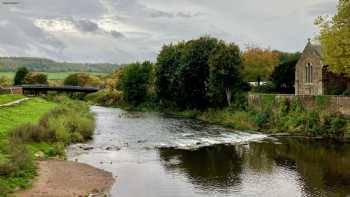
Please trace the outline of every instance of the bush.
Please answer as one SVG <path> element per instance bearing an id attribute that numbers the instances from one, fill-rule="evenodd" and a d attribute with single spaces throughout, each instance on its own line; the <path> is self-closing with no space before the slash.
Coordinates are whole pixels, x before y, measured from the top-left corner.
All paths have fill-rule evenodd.
<path id="1" fill-rule="evenodd" d="M 10 137 L 12 140 L 19 141 L 23 143 L 41 142 L 46 141 L 51 141 L 51 138 L 52 140 L 54 134 L 49 132 L 46 128 L 39 125 L 35 125 L 28 123 L 29 124 L 24 124 L 14 129 L 10 132 Z"/>
<path id="2" fill-rule="evenodd" d="M 123 94 L 121 91 L 115 90 L 109 91 L 111 90 L 102 90 L 95 93 L 90 94 L 86 96 L 85 95 L 85 100 L 89 101 L 96 104 L 104 105 L 108 106 L 109 105 L 117 105 L 122 103 L 123 99 Z"/>
<path id="3" fill-rule="evenodd" d="M 10 77 L 6 76 L 1 76 L 0 79 L 0 87 L 8 87 L 12 86 L 12 81 Z"/>
<path id="4" fill-rule="evenodd" d="M 21 176 L 24 172 L 24 171 L 28 169 L 33 168 L 33 162 L 31 157 L 28 151 L 23 144 L 19 143 L 15 141 L 11 141 L 8 146 L 5 147 L 5 150 L 6 156 L 2 158 L 0 158 L 0 176 Z"/>
<path id="5" fill-rule="evenodd" d="M 27 74 L 24 80 L 24 83 L 27 84 L 42 84 L 47 85 L 48 83 L 48 78 L 46 74 L 42 73 L 31 72 Z"/>
<path id="6" fill-rule="evenodd" d="M 64 85 L 76 86 L 85 87 L 100 87 L 101 83 L 102 84 L 101 80 L 97 77 L 92 75 L 90 75 L 87 73 L 76 73 L 68 76 L 64 81 Z"/>
<path id="7" fill-rule="evenodd" d="M 73 142 L 82 142 L 91 139 L 95 127 L 94 118 L 92 114 L 90 113 L 88 105 L 83 102 L 77 101 L 73 101 L 65 99 L 60 98 L 62 105 L 58 108 L 51 111 L 41 118 L 38 125 L 29 124 L 25 124 L 18 127 L 14 129 L 10 132 L 10 139 L 21 143 L 44 142 L 54 143 L 61 142 L 65 144 L 69 144 Z"/>

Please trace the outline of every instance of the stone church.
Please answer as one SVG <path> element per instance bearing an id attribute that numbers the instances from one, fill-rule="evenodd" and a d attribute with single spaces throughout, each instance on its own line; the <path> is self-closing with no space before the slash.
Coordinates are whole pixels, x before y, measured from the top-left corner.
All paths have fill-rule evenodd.
<path id="1" fill-rule="evenodd" d="M 311 40 L 309 40 L 303 52 L 303 53 L 296 66 L 295 77 L 295 95 L 336 95 L 343 94 L 350 86 L 350 79 L 342 75 L 337 75 L 332 73 L 328 71 L 327 66 L 323 64 L 321 46 L 316 44 L 311 43 Z"/>

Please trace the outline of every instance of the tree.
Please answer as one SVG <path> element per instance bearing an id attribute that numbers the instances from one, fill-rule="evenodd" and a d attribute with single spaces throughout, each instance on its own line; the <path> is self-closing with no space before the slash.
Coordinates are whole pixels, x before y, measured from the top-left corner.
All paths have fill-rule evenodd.
<path id="1" fill-rule="evenodd" d="M 271 81 L 273 82 L 275 91 L 279 92 L 280 93 L 294 93 L 295 74 L 295 68 L 298 61 L 298 59 L 294 59 L 289 61 L 285 63 L 283 63 L 277 66 L 271 76 Z"/>
<path id="2" fill-rule="evenodd" d="M 261 80 L 268 80 L 274 69 L 280 62 L 279 57 L 279 52 L 275 51 L 272 51 L 268 49 L 254 48 L 248 48 L 243 54 L 244 74 L 245 78 L 249 81 L 259 82 L 258 83 L 259 87 L 260 85 Z"/>
<path id="3" fill-rule="evenodd" d="M 232 96 L 235 92 L 233 91 L 239 91 L 240 86 L 243 82 L 241 74 L 241 63 L 240 50 L 238 46 L 234 44 L 227 44 L 222 41 L 220 41 L 218 45 L 211 53 L 209 59 L 209 67 L 210 71 L 209 84 L 210 89 L 209 92 L 212 102 L 216 103 L 216 105 L 224 105 L 224 103 L 229 106 L 231 105 Z"/>
<path id="4" fill-rule="evenodd" d="M 24 80 L 24 83 L 27 84 L 48 84 L 48 79 L 46 74 L 42 73 L 31 72 L 27 74 Z"/>
<path id="5" fill-rule="evenodd" d="M 350 77 L 350 10 L 350 0 L 339 0 L 336 14 L 333 18 L 325 17 L 318 17 L 314 23 L 319 26 L 321 30 L 318 38 L 321 44 L 324 62 L 332 72 L 340 74 L 346 74 Z"/>
<path id="6" fill-rule="evenodd" d="M 159 98 L 163 102 L 172 101 L 176 98 L 179 91 L 177 70 L 181 62 L 181 58 L 183 47 L 184 49 L 185 43 L 181 42 L 177 44 L 172 44 L 163 46 L 161 51 L 157 58 L 157 61 L 155 69 L 156 78 L 155 83 L 156 88 L 156 92 Z"/>
<path id="7" fill-rule="evenodd" d="M 64 81 L 64 85 L 76 86 L 85 87 L 98 87 L 101 85 L 101 81 L 98 77 L 91 75 L 87 73 L 76 73 L 69 75 Z"/>
<path id="8" fill-rule="evenodd" d="M 178 95 L 178 99 L 180 99 L 181 107 L 188 108 L 206 108 L 208 104 L 208 100 L 207 96 L 209 75 L 209 68 L 208 63 L 209 57 L 211 53 L 218 43 L 218 39 L 206 36 L 198 39 L 187 42 L 182 51 L 181 60 L 180 64 L 177 70 L 178 87 L 180 91 Z"/>
<path id="9" fill-rule="evenodd" d="M 148 92 L 152 77 L 152 73 L 154 69 L 154 65 L 149 62 L 148 62 L 141 63 L 135 63 L 127 65 L 123 68 L 123 73 L 121 77 L 120 83 L 121 89 L 123 92 L 125 101 L 131 104 L 136 105 L 140 104 L 140 103 L 144 102 L 148 95 Z"/>
<path id="10" fill-rule="evenodd" d="M 16 71 L 16 72 L 14 80 L 14 85 L 22 85 L 24 82 L 25 78 L 29 72 L 29 71 L 26 67 L 22 67 L 20 68 Z"/>

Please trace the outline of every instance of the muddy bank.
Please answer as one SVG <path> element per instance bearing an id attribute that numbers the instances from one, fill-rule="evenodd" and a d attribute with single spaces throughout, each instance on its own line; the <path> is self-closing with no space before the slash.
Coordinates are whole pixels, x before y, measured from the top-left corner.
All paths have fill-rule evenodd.
<path id="1" fill-rule="evenodd" d="M 111 173 L 101 170 L 95 168 L 88 165 L 74 162 L 55 160 L 50 160 L 46 161 L 39 161 L 39 176 L 36 178 L 32 188 L 30 189 L 17 192 L 15 195 L 19 197 L 70 197 L 85 196 L 91 194 L 100 194 L 96 196 L 103 196 L 107 194 L 113 183 L 114 179 Z"/>

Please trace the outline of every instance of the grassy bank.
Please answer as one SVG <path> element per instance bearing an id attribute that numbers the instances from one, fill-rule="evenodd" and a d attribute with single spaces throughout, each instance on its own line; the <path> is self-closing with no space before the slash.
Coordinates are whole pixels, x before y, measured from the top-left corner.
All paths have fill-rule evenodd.
<path id="1" fill-rule="evenodd" d="M 25 97 L 22 95 L 0 95 L 0 105 L 15 101 L 19 99 L 21 99 Z"/>
<path id="2" fill-rule="evenodd" d="M 25 188 L 30 186 L 31 180 L 36 174 L 36 169 L 35 160 L 56 156 L 64 156 L 64 147 L 70 143 L 81 142 L 85 141 L 91 138 L 94 128 L 94 118 L 89 110 L 89 106 L 83 102 L 70 100 L 64 97 L 56 97 L 51 99 L 33 98 L 23 103 L 12 107 L 0 108 L 0 196 L 6 196 L 19 187 Z"/>
<path id="3" fill-rule="evenodd" d="M 243 110 L 233 108 L 217 109 L 209 109 L 204 111 L 190 110 L 175 112 L 175 114 L 185 117 L 199 119 L 210 123 L 223 125 L 223 126 L 235 129 L 250 131 L 257 131 L 272 134 L 282 133 L 296 136 L 315 137 L 319 137 L 331 139 L 344 140 L 349 138 L 350 134 L 350 117 L 339 113 L 330 113 L 326 111 L 320 106 L 313 109 L 307 109 L 302 106 L 301 102 L 297 99 L 291 101 L 286 99 L 276 103 L 273 98 L 267 98 L 263 100 L 261 107 L 257 108 L 247 108 Z"/>

